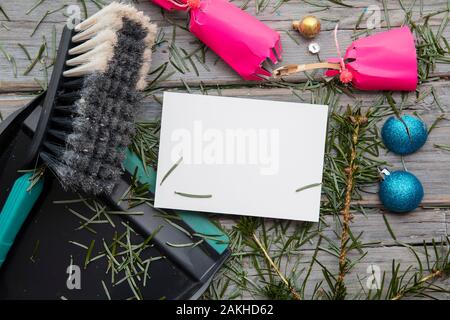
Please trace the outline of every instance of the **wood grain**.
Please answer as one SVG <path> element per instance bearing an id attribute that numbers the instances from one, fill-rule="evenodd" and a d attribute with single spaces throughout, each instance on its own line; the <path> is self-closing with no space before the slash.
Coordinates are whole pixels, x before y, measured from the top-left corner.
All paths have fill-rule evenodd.
<path id="1" fill-rule="evenodd" d="M 376 194 L 377 186 L 368 186 L 360 203 L 366 207 L 366 214 L 356 213 L 351 226 L 354 235 L 362 232 L 361 241 L 367 244 L 367 255 L 352 271 L 346 281 L 352 296 L 358 296 L 368 276 L 367 267 L 371 264 L 377 265 L 389 277 L 393 259 L 402 264 L 401 270 L 405 270 L 410 265 L 417 265 L 415 258 L 408 246 L 413 246 L 421 253 L 420 245 L 424 242 L 430 244 L 433 240 L 442 240 L 450 234 L 450 153 L 434 148 L 435 144 L 450 144 L 450 124 L 448 114 L 450 110 L 450 64 L 439 64 L 433 74 L 439 77 L 438 81 L 420 86 L 419 91 L 423 99 L 418 99 L 414 93 L 408 94 L 404 104 L 404 113 L 418 113 L 430 127 L 440 115 L 444 117 L 430 134 L 428 142 L 419 152 L 404 159 L 407 168 L 421 179 L 426 192 L 422 207 L 407 215 L 392 214 L 383 210 Z M 0 53 L 0 113 L 4 118 L 31 99 L 40 86 L 35 79 L 44 80 L 44 73 L 39 62 L 27 76 L 22 75 L 30 62 L 17 43 L 23 44 L 34 58 L 45 36 L 50 50 L 53 50 L 51 39 L 52 29 L 56 28 L 58 41 L 62 28 L 67 20 L 62 10 L 50 15 L 40 24 L 34 36 L 30 36 L 37 23 L 47 11 L 59 8 L 65 4 L 80 4 L 75 0 L 58 0 L 46 1 L 27 16 L 26 11 L 32 6 L 32 2 L 23 0 L 1 2 L 11 21 L 0 15 L 0 22 L 9 27 L 9 31 L 0 25 L 0 45 L 15 58 L 17 65 L 17 77 L 13 76 L 11 64 Z M 376 31 L 386 30 L 387 25 L 384 15 L 382 1 L 356 0 L 345 0 L 352 8 L 335 5 L 328 1 L 313 1 L 330 8 L 325 10 L 300 0 L 290 0 L 274 11 L 275 0 L 270 0 L 267 8 L 256 15 L 255 1 L 250 1 L 245 10 L 281 33 L 284 50 L 283 64 L 317 62 L 317 57 L 307 53 L 308 42 L 291 29 L 291 21 L 312 13 L 322 20 L 322 31 L 315 41 L 321 45 L 320 58 L 325 59 L 336 55 L 332 31 L 337 22 L 340 28 L 339 37 L 342 49 L 351 44 L 351 35 L 366 28 L 366 19 L 362 20 L 358 28 L 354 26 L 368 5 L 378 5 L 381 10 L 381 26 Z M 296 90 L 294 95 L 290 89 L 263 87 L 257 82 L 244 82 L 212 52 L 207 51 L 205 65 L 194 61 L 199 74 L 188 64 L 190 71 L 181 74 L 169 65 L 167 72 L 176 71 L 173 75 L 158 84 L 161 89 L 143 101 L 140 118 L 159 117 L 161 112 L 162 90 L 187 91 L 182 81 L 189 85 L 193 93 L 199 93 L 199 85 L 209 86 L 208 94 L 293 102 L 311 102 L 312 92 Z M 146 12 L 163 31 L 167 42 L 157 47 L 153 57 L 153 70 L 169 59 L 168 45 L 172 40 L 174 29 L 171 22 L 186 26 L 186 14 L 178 12 L 162 14 L 161 10 L 146 0 L 139 0 L 136 5 Z M 417 0 L 402 0 L 403 7 L 410 8 L 412 4 L 411 17 L 415 20 L 421 15 L 447 8 L 447 0 L 423 1 L 423 9 Z M 356 92 L 353 97 L 341 95 L 339 102 L 340 106 L 359 103 L 365 108 L 371 107 L 379 97 L 379 92 Z M 191 34 L 180 28 L 176 28 L 175 45 L 191 53 L 201 44 Z M 385 1 L 391 27 L 404 25 L 404 12 L 399 1 Z M 337 226 L 336 217 L 325 216 L 322 234 L 334 240 Z M 315 242 L 304 245 L 299 256 L 301 268 L 310 265 Z M 402 169 L 402 163 L 400 157 L 384 152 L 379 157 L 389 162 L 389 168 Z M 337 266 L 336 257 L 321 251 L 317 260 L 331 268 Z M 224 227 L 230 229 L 235 225 L 237 217 L 220 216 L 219 220 Z M 324 279 L 320 269 L 316 263 L 309 282 L 313 284 Z M 438 28 L 444 16 L 447 12 L 430 18 L 430 25 Z M 302 82 L 308 80 L 303 73 L 288 77 L 289 81 Z M 98 8 L 90 1 L 86 1 L 89 13 L 95 12 Z M 248 277 L 254 277 L 255 271 L 247 264 Z M 300 223 L 293 223 L 287 232 L 291 233 Z M 450 281 L 446 280 L 439 285 L 450 288 Z M 446 38 L 450 38 L 448 26 L 443 33 Z M 389 232 L 385 220 L 389 224 L 396 238 Z M 241 6 L 245 1 L 235 0 L 234 4 Z M 292 266 L 294 261 L 284 261 L 284 265 Z M 394 94 L 394 98 L 400 102 L 400 94 Z M 245 292 L 243 297 L 252 297 L 249 292 Z M 439 103 L 430 93 L 432 89 Z M 315 77 L 320 78 L 321 74 L 316 72 Z M 448 294 L 440 298 L 450 298 Z M 215 88 L 220 85 L 220 91 Z"/>
<path id="2" fill-rule="evenodd" d="M 394 260 L 396 264 L 400 264 L 399 273 L 402 274 L 406 272 L 410 275 L 405 277 L 405 283 L 416 269 L 407 270 L 410 265 L 417 265 L 417 259 L 409 248 L 396 246 L 398 247 L 380 246 L 382 247 L 367 248 L 367 254 L 351 271 L 347 276 L 346 281 L 347 287 L 349 294 L 349 299 L 354 298 L 361 298 L 365 296 L 364 292 L 368 290 L 367 285 L 367 281 L 371 273 L 371 266 L 379 269 L 382 277 L 385 272 L 385 286 L 392 277 L 392 265 Z M 311 250 L 302 250 L 299 255 L 293 256 L 291 260 L 282 259 L 282 270 L 292 270 L 292 266 L 297 266 L 297 270 L 307 270 L 311 262 L 314 252 Z M 313 265 L 311 274 L 306 289 L 306 297 L 310 297 L 314 285 L 323 280 L 323 276 L 321 272 L 321 268 L 317 263 Z M 328 253 L 319 251 L 317 259 L 323 265 L 330 266 L 330 271 L 336 271 L 337 262 L 337 258 L 332 256 Z M 249 265 L 246 265 L 247 277 L 254 281 L 258 281 L 257 271 Z M 425 264 L 425 256 L 423 248 L 414 248 L 423 264 Z M 437 282 L 440 285 L 447 288 L 450 286 L 450 279 L 445 279 Z M 258 298 L 258 295 L 254 295 L 247 291 L 243 291 L 244 298 Z M 436 296 L 441 299 L 449 299 L 449 294 L 444 293 Z M 358 254 L 354 252 L 350 254 L 350 259 L 355 259 L 360 258 Z M 298 281 L 298 285 L 301 285 L 303 279 L 301 276 Z M 229 288 L 230 291 L 237 288 Z M 326 283 L 323 287 L 327 288 Z"/>
<path id="3" fill-rule="evenodd" d="M 18 44 L 23 44 L 29 51 L 32 58 L 36 55 L 45 35 L 50 48 L 51 33 L 55 25 L 58 39 L 67 18 L 63 14 L 64 10 L 59 11 L 47 17 L 40 25 L 33 37 L 30 36 L 37 23 L 43 16 L 47 10 L 60 8 L 66 1 L 59 0 L 53 1 L 51 7 L 45 3 L 26 16 L 23 9 L 30 6 L 29 1 L 21 0 L 14 5 L 8 4 L 4 6 L 12 22 L 3 21 L 11 30 L 1 30 L 0 42 L 6 51 L 15 57 L 18 71 L 17 78 L 13 77 L 11 64 L 4 57 L 0 56 L 0 92 L 13 92 L 39 90 L 39 85 L 33 78 L 43 79 L 42 67 L 38 65 L 26 77 L 22 74 L 30 62 Z M 280 32 L 284 49 L 283 62 L 278 65 L 317 62 L 317 57 L 306 50 L 308 42 L 292 29 L 291 24 L 293 20 L 303 16 L 312 11 L 317 11 L 317 7 L 298 1 L 290 1 L 273 12 L 273 4 L 256 16 L 276 30 Z M 354 32 L 354 26 L 363 12 L 372 1 L 348 1 L 355 7 L 351 8 L 333 6 L 332 15 L 328 9 L 314 13 L 322 19 L 322 31 L 314 41 L 318 42 L 321 47 L 320 57 L 324 59 L 336 56 L 336 51 L 333 40 L 332 30 L 338 21 L 341 29 L 339 36 L 342 49 L 351 44 L 351 36 Z M 199 74 L 198 77 L 193 67 L 188 64 L 189 71 L 182 74 L 170 65 L 166 73 L 176 72 L 159 85 L 165 87 L 182 85 L 181 79 L 191 85 L 198 85 L 202 83 L 212 85 L 244 84 L 244 81 L 212 52 L 207 51 L 205 64 L 199 63 L 194 57 L 193 59 Z M 175 21 L 178 25 L 186 26 L 186 13 L 175 12 L 163 16 L 160 9 L 144 0 L 138 2 L 138 7 L 147 13 L 159 26 L 163 31 L 167 42 L 158 47 L 153 57 L 153 70 L 168 60 L 170 54 L 168 47 L 173 35 L 174 28 L 169 21 Z M 176 28 L 175 44 L 179 48 L 185 49 L 189 54 L 201 45 L 192 34 L 180 28 Z M 390 23 L 392 27 L 401 26 L 404 22 L 404 13 L 397 1 L 388 1 Z M 433 75 L 445 78 L 450 75 L 450 64 L 439 64 Z M 433 12 L 446 7 L 446 1 L 440 0 L 427 5 L 423 12 Z M 443 14 L 431 17 L 429 23 L 438 27 L 443 17 Z M 308 79 L 301 73 L 288 77 L 290 81 L 299 82 Z M 87 0 L 88 12 L 92 13 L 98 9 Z M 419 15 L 420 7 L 414 6 L 412 12 L 414 18 Z M 246 10 L 251 13 L 255 11 L 253 1 Z M 411 5 L 412 1 L 402 1 L 407 9 Z M 384 21 L 379 29 L 373 30 L 378 32 L 386 28 Z M 443 32 L 446 37 L 450 37 L 448 28 Z M 361 23 L 361 29 L 365 27 L 365 19 Z M 238 5 L 242 5 L 243 1 L 234 1 Z M 289 31 L 296 42 L 285 32 Z M 317 73 L 316 77 L 320 77 L 322 73 Z M 66 3 L 78 3 L 75 1 L 70 1 Z M 384 19 L 383 12 L 380 17 Z"/>

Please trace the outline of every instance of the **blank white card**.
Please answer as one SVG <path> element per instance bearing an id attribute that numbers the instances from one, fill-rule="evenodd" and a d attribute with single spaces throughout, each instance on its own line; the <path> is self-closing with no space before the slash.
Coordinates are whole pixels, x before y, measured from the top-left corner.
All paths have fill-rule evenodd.
<path id="1" fill-rule="evenodd" d="M 165 92 L 163 104 L 155 202 L 155 207 L 164 208 L 298 220 L 317 222 L 319 218 L 323 164 L 328 112 L 328 106 L 261 100 L 223 97 Z"/>

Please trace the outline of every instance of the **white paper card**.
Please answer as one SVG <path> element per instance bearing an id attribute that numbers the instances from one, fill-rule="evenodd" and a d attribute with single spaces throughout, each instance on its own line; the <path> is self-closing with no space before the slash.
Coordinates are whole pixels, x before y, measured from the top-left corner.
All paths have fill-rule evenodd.
<path id="1" fill-rule="evenodd" d="M 328 112 L 328 106 L 262 100 L 233 98 L 166 92 L 164 94 L 155 202 L 155 207 L 162 208 L 245 215 L 318 222 L 319 217 L 321 190 L 320 185 L 295 192 L 298 188 L 320 183 L 322 179 L 323 162 Z"/>

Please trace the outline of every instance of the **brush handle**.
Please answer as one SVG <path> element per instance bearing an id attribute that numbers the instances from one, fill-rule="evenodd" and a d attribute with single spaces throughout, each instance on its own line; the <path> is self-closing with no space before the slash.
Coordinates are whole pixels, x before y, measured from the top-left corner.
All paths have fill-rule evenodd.
<path id="1" fill-rule="evenodd" d="M 21 227 L 42 191 L 43 187 L 43 179 L 41 179 L 32 187 L 30 179 L 32 177 L 32 173 L 28 173 L 23 175 L 16 180 L 0 214 L 0 268 L 4 261 L 9 251 L 14 242 L 15 238 Z"/>

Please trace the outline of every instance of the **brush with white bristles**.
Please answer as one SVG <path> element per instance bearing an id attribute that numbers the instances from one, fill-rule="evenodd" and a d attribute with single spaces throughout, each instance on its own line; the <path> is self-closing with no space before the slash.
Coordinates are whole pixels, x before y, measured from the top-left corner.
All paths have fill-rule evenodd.
<path id="1" fill-rule="evenodd" d="M 112 3 L 75 27 L 75 31 L 64 30 L 65 46 L 60 46 L 59 59 L 55 65 L 51 83 L 55 90 L 48 90 L 46 99 L 53 107 L 41 117 L 49 116 L 48 120 L 40 122 L 47 124 L 36 152 L 40 157 L 57 176 L 65 188 L 90 194 L 110 193 L 123 172 L 122 163 L 125 157 L 125 151 L 133 136 L 135 115 L 142 96 L 140 92 L 146 85 L 145 78 L 150 68 L 151 50 L 156 35 L 156 27 L 143 13 L 128 5 Z"/>
<path id="2" fill-rule="evenodd" d="M 127 27 L 127 24 L 136 23 L 145 34 L 145 36 L 142 40 L 146 47 L 143 54 L 143 62 L 140 74 L 140 78 L 137 84 L 137 89 L 142 90 L 146 86 L 145 78 L 150 68 L 150 62 L 152 53 L 151 48 L 154 42 L 156 31 L 156 26 L 150 22 L 150 19 L 142 13 L 131 6 L 113 2 L 109 5 L 76 26 L 75 27 L 76 34 L 72 38 L 72 42 L 77 43 L 83 42 L 70 50 L 68 55 L 79 55 L 67 61 L 67 65 L 77 67 L 64 72 L 64 77 L 79 77 L 97 71 L 104 72 L 113 54 L 118 41 L 117 37 L 119 31 Z"/>

